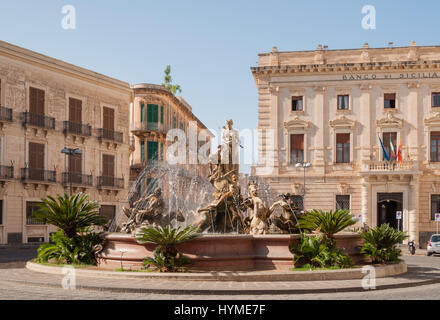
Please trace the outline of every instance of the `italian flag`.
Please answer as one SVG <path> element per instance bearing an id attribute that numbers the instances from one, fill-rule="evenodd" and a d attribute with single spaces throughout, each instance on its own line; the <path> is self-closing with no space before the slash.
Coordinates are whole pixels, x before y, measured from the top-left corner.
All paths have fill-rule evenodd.
<path id="1" fill-rule="evenodd" d="M 392 141 L 391 136 L 390 139 L 390 154 L 392 158 L 390 159 L 395 160 L 396 160 L 396 154 Z"/>

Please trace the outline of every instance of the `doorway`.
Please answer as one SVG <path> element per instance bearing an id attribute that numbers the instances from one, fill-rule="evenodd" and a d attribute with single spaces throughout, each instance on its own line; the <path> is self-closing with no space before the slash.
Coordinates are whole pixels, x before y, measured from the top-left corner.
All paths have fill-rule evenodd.
<path id="1" fill-rule="evenodd" d="M 396 211 L 402 211 L 403 193 L 377 193 L 377 225 L 379 226 L 387 223 L 395 229 L 403 230 L 403 212 L 402 214 L 402 218 L 399 223 L 396 217 Z"/>

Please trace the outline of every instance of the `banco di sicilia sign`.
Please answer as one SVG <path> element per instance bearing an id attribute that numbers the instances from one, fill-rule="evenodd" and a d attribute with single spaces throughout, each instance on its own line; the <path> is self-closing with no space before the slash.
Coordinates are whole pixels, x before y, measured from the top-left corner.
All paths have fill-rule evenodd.
<path id="1" fill-rule="evenodd" d="M 355 80 L 379 80 L 402 79 L 426 79 L 439 78 L 439 74 L 435 72 L 415 72 L 413 73 L 409 73 L 387 74 L 357 74 L 343 75 L 341 80 L 348 80 L 346 81 Z"/>

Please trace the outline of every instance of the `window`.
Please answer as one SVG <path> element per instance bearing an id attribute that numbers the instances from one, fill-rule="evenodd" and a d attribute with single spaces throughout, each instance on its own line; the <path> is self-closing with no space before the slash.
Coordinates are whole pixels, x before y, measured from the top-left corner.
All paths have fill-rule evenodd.
<path id="1" fill-rule="evenodd" d="M 40 202 L 26 202 L 26 224 L 29 225 L 44 225 L 44 223 L 39 221 L 36 221 L 32 216 L 35 211 L 39 210 L 39 206 Z"/>
<path id="2" fill-rule="evenodd" d="M 147 122 L 152 123 L 157 123 L 158 121 L 158 105 L 152 104 L 148 104 L 147 107 Z"/>
<path id="3" fill-rule="evenodd" d="M 28 178 L 32 180 L 44 181 L 44 172 L 45 164 L 44 166 L 45 152 L 45 145 L 43 144 L 29 142 L 28 148 L 29 146 L 28 155 L 29 159 L 28 166 L 29 175 Z"/>
<path id="4" fill-rule="evenodd" d="M 350 134 L 348 133 L 339 133 L 341 134 L 336 134 L 336 162 L 339 163 L 349 163 L 350 161 Z"/>
<path id="5" fill-rule="evenodd" d="M 431 161 L 434 162 L 440 162 L 440 132 L 431 132 L 431 151 L 430 149 L 431 155 Z"/>
<path id="6" fill-rule="evenodd" d="M 147 144 L 147 161 L 154 160 L 158 160 L 158 142 L 156 141 L 148 141 Z"/>
<path id="7" fill-rule="evenodd" d="M 68 156 L 69 162 L 69 170 L 70 178 L 72 183 L 82 183 L 82 175 L 81 177 L 82 171 L 82 154 L 73 154 Z"/>
<path id="8" fill-rule="evenodd" d="M 298 163 L 302 163 L 304 160 L 304 134 L 291 134 L 290 136 L 291 144 L 290 159 L 290 163 L 294 164 Z"/>
<path id="9" fill-rule="evenodd" d="M 114 131 L 114 109 L 106 107 L 103 107 L 103 128 L 107 130 Z"/>
<path id="10" fill-rule="evenodd" d="M 292 99 L 292 111 L 303 111 L 303 97 L 301 96 L 293 96 Z"/>
<path id="11" fill-rule="evenodd" d="M 349 95 L 338 95 L 337 100 L 338 98 L 338 104 L 337 109 L 340 110 L 348 110 L 349 108 Z"/>
<path id="12" fill-rule="evenodd" d="M 3 200 L 0 200 L 0 225 L 4 224 L 3 223 Z"/>
<path id="13" fill-rule="evenodd" d="M 440 93 L 432 93 L 432 107 L 440 107 Z"/>
<path id="14" fill-rule="evenodd" d="M 112 155 L 103 154 L 102 157 L 103 164 L 103 168 L 102 173 L 104 177 L 114 177 L 115 161 L 115 157 Z"/>
<path id="15" fill-rule="evenodd" d="M 176 116 L 173 116 L 173 128 L 174 130 L 177 126 L 177 121 Z"/>
<path id="16" fill-rule="evenodd" d="M 69 121 L 74 123 L 81 124 L 82 122 L 82 101 L 78 99 L 70 98 L 69 99 Z"/>
<path id="17" fill-rule="evenodd" d="M 392 142 L 394 150 L 396 150 L 393 152 L 397 152 L 397 133 L 395 132 L 387 132 L 383 133 L 383 143 L 386 150 L 391 160 L 393 159 L 393 156 L 391 148 L 391 142 Z"/>
<path id="18" fill-rule="evenodd" d="M 140 120 L 142 123 L 145 122 L 145 104 L 142 102 L 140 106 Z"/>
<path id="19" fill-rule="evenodd" d="M 111 205 L 102 205 L 100 208 L 100 215 L 106 217 L 108 221 L 112 221 L 115 217 L 116 207 Z"/>
<path id="20" fill-rule="evenodd" d="M 164 106 L 161 106 L 160 109 L 160 121 L 162 125 L 164 122 Z"/>
<path id="21" fill-rule="evenodd" d="M 44 115 L 45 91 L 43 90 L 31 87 L 29 89 L 29 112 L 34 114 L 43 115 Z"/>
<path id="22" fill-rule="evenodd" d="M 336 209 L 345 210 L 350 210 L 350 195 L 336 195 Z"/>
<path id="23" fill-rule="evenodd" d="M 162 162 L 164 158 L 163 154 L 164 156 L 164 145 L 161 141 L 160 146 L 160 159 Z"/>
<path id="24" fill-rule="evenodd" d="M 297 195 L 293 195 L 291 199 L 292 199 L 294 206 L 298 208 L 299 211 L 303 211 L 304 209 L 304 207 L 303 196 Z"/>
<path id="25" fill-rule="evenodd" d="M 145 141 L 141 141 L 140 145 L 141 145 L 140 153 L 141 162 L 144 162 L 145 160 Z"/>
<path id="26" fill-rule="evenodd" d="M 435 221 L 435 215 L 436 213 L 440 213 L 440 195 L 431 195 L 431 220 Z"/>
<path id="27" fill-rule="evenodd" d="M 384 94 L 384 108 L 395 108 L 396 106 L 396 94 L 394 93 L 386 93 L 388 94 Z"/>

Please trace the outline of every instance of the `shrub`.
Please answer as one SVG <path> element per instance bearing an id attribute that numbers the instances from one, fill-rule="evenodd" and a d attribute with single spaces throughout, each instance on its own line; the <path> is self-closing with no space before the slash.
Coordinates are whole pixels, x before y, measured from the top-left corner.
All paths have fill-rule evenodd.
<path id="1" fill-rule="evenodd" d="M 299 223 L 301 228 L 310 230 L 319 231 L 324 234 L 326 238 L 333 238 L 334 234 L 338 233 L 351 226 L 357 223 L 356 221 L 350 213 L 346 210 L 339 210 L 333 211 L 325 212 L 321 210 L 313 210 L 307 213 L 300 219 Z"/>
<path id="2" fill-rule="evenodd" d="M 51 196 L 46 197 L 39 206 L 40 209 L 33 213 L 33 218 L 44 223 L 51 224 L 63 230 L 64 234 L 69 238 L 76 237 L 77 233 L 95 225 L 102 226 L 107 223 L 107 219 L 98 213 L 99 204 L 94 201 L 88 201 L 88 194 L 79 193 L 69 197 L 65 192 L 63 196 L 58 195 L 56 199 Z"/>
<path id="3" fill-rule="evenodd" d="M 142 228 L 136 236 L 137 243 L 152 243 L 157 245 L 156 249 L 155 249 L 153 258 L 144 258 L 144 265 L 148 265 L 152 264 L 154 266 L 161 272 L 174 272 L 181 271 L 187 265 L 191 264 L 191 260 L 180 253 L 178 253 L 177 246 L 179 244 L 187 241 L 196 237 L 197 235 L 198 228 L 193 226 L 189 226 L 183 229 L 179 227 L 175 229 L 168 225 L 164 228 L 160 227 L 150 227 Z"/>
<path id="4" fill-rule="evenodd" d="M 365 242 L 361 249 L 361 253 L 372 259 L 372 263 L 395 263 L 400 261 L 401 250 L 397 248 L 397 244 L 403 241 L 407 236 L 404 232 L 394 229 L 388 224 L 381 224 L 383 225 L 365 231 L 360 234 Z"/>
<path id="5" fill-rule="evenodd" d="M 335 241 L 327 238 L 322 235 L 312 236 L 308 236 L 303 233 L 298 244 L 291 246 L 291 250 L 294 254 L 293 260 L 295 267 L 300 268 L 309 265 L 316 268 L 323 268 L 334 267 L 345 268 L 351 266 L 351 260 L 348 255 L 344 253 L 341 249 L 337 248 Z"/>
<path id="6" fill-rule="evenodd" d="M 62 230 L 60 230 L 50 236 L 52 243 L 42 244 L 38 249 L 38 254 L 35 262 L 49 262 L 54 260 L 60 264 L 77 264 L 96 265 L 96 258 L 95 254 L 103 240 L 100 233 L 89 233 L 82 235 L 76 235 L 71 238 L 67 237 Z"/>

